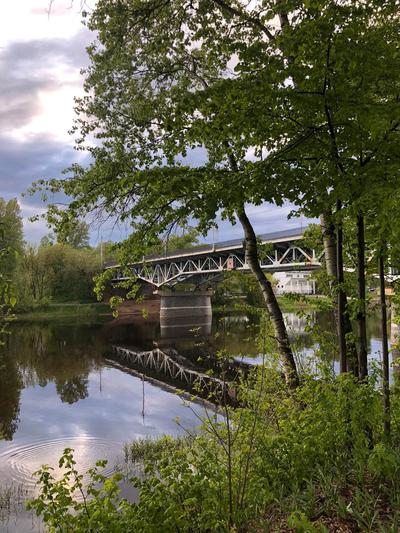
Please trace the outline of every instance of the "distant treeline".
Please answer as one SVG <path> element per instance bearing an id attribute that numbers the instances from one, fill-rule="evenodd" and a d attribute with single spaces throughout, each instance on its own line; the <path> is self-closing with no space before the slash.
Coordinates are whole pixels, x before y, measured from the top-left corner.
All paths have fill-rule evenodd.
<path id="1" fill-rule="evenodd" d="M 39 245 L 24 242 L 22 218 L 18 201 L 14 199 L 7 201 L 0 197 L 0 250 L 4 249 L 8 252 L 0 257 L 0 271 L 12 284 L 17 302 L 16 308 L 19 312 L 45 308 L 52 303 L 78 302 L 83 303 L 96 301 L 93 278 L 101 271 L 104 263 L 116 259 L 115 243 L 105 242 L 93 247 L 89 243 L 89 226 L 83 221 L 77 220 L 66 223 L 54 234 L 49 234 L 43 237 Z M 181 228 L 182 233 L 169 235 L 167 239 L 158 238 L 148 247 L 148 253 L 157 253 L 198 245 L 198 234 L 193 227 Z"/>
<path id="2" fill-rule="evenodd" d="M 22 311 L 45 307 L 53 302 L 92 302 L 97 300 L 93 290 L 93 277 L 102 270 L 102 261 L 112 259 L 111 250 L 113 244 L 108 242 L 96 247 L 89 246 L 89 228 L 85 222 L 77 221 L 65 228 L 62 234 L 55 235 L 49 234 L 42 239 L 39 245 L 29 244 L 24 241 L 22 219 L 19 205 L 16 199 L 8 201 L 0 198 L 0 249 L 7 249 L 8 253 L 0 258 L 0 270 L 13 283 L 17 304 L 17 310 Z"/>

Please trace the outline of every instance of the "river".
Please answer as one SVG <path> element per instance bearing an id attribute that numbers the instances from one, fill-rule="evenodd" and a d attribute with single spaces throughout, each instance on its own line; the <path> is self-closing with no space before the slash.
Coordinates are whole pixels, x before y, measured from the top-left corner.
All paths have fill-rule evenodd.
<path id="1" fill-rule="evenodd" d="M 199 404 L 184 403 L 168 385 L 130 373 L 114 363 L 111 357 L 111 345 L 128 345 L 143 350 L 151 349 L 155 339 L 163 345 L 157 320 L 102 317 L 94 320 L 66 319 L 12 323 L 0 361 L 0 421 L 3 428 L 3 438 L 0 442 L 0 489 L 3 493 L 11 488 L 23 498 L 36 494 L 35 482 L 32 474 L 44 463 L 55 466 L 64 447 L 74 448 L 78 469 L 82 471 L 92 466 L 97 459 L 108 459 L 106 472 L 110 472 L 119 464 L 123 463 L 123 444 L 139 438 L 181 434 L 184 428 L 191 429 L 197 425 L 202 408 Z M 170 340 L 170 346 L 193 361 L 206 352 L 224 350 L 228 353 L 248 362 L 260 361 L 259 317 L 244 313 L 214 315 L 211 333 L 205 337 L 193 330 L 184 338 Z M 284 313 L 299 360 L 307 359 L 314 350 L 315 341 L 307 329 L 307 313 L 300 318 L 294 313 Z M 0 509 L 0 531 L 21 533 L 40 530 L 40 524 L 16 504 L 9 509 Z M 379 359 L 381 340 L 378 320 L 374 317 L 369 323 L 368 337 L 370 352 L 374 359 Z M 332 331 L 332 319 L 329 314 L 312 312 L 311 319 L 325 332 Z"/>

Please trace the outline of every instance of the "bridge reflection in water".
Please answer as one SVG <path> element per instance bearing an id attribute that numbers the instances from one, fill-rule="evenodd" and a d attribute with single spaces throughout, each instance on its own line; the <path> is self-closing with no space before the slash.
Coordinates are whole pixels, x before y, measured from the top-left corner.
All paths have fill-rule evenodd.
<path id="1" fill-rule="evenodd" d="M 228 380 L 234 380 L 239 371 L 247 373 L 249 366 L 263 362 L 263 357 L 258 348 L 256 339 L 259 327 L 259 320 L 251 315 L 237 314 L 219 315 L 213 319 L 210 294 L 206 291 L 199 293 L 159 293 L 159 300 L 152 316 L 146 319 L 125 315 L 126 325 L 125 334 L 119 339 L 114 337 L 112 345 L 132 350 L 135 354 L 142 354 L 154 351 L 152 356 L 133 355 L 129 364 L 139 375 L 165 382 L 175 387 L 193 391 L 193 383 L 197 386 L 201 378 L 197 379 L 199 374 L 207 374 L 211 369 L 215 377 L 219 377 L 221 368 L 216 355 L 219 350 L 225 350 L 231 356 L 236 357 L 236 361 L 228 369 L 227 376 Z M 283 314 L 298 359 L 301 364 L 310 364 L 318 347 L 307 326 L 309 318 L 325 336 L 329 332 L 334 340 L 335 332 L 333 316 L 329 313 L 311 311 L 300 315 L 293 312 Z M 380 361 L 381 343 L 379 320 L 375 317 L 371 317 L 368 335 L 370 360 Z M 391 379 L 399 370 L 398 360 L 399 354 L 395 342 L 399 336 L 399 327 L 392 323 L 392 359 L 394 363 L 391 369 Z M 338 372 L 337 354 L 332 343 L 332 353 L 327 344 L 324 353 L 318 354 Z M 128 364 L 125 356 L 120 364 Z M 161 351 L 167 356 L 162 361 Z"/>
<path id="2" fill-rule="evenodd" d="M 145 379 L 157 379 L 171 386 L 205 397 L 235 403 L 235 395 L 231 384 L 238 379 L 238 374 L 243 372 L 249 367 L 238 362 L 222 362 L 217 358 L 212 333 L 212 325 L 213 319 L 211 301 L 212 291 L 192 292 L 175 292 L 159 291 L 160 311 L 159 334 L 153 341 L 153 346 L 146 349 L 133 345 L 112 345 L 113 356 L 119 363 L 127 366 Z"/>

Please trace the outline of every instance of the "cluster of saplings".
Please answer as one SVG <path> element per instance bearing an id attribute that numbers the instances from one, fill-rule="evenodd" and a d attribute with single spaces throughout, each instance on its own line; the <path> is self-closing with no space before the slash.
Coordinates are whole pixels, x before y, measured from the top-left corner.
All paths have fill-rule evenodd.
<path id="1" fill-rule="evenodd" d="M 135 231 L 121 247 L 120 264 L 141 256 L 148 245 L 159 235 L 195 220 L 201 233 L 209 231 L 220 217 L 242 226 L 247 262 L 260 288 L 271 325 L 279 369 L 259 368 L 253 382 L 242 386 L 242 408 L 231 413 L 225 405 L 225 418 L 218 423 L 207 419 L 202 433 L 188 442 L 168 443 L 147 461 L 138 504 L 112 503 L 116 488 L 112 481 L 106 481 L 102 493 L 90 488 L 93 499 L 82 505 L 71 502 L 66 483 L 56 486 L 43 471 L 44 492 L 34 505 L 53 524 L 66 522 L 66 530 L 153 531 L 283 530 L 288 525 L 299 531 L 338 530 L 329 520 L 345 520 L 349 530 L 397 531 L 399 443 L 395 387 L 390 394 L 385 289 L 387 269 L 398 262 L 400 227 L 399 133 L 400 129 L 398 32 L 400 15 L 397 0 L 256 0 L 250 3 L 239 0 L 101 0 L 87 19 L 88 28 L 96 32 L 96 42 L 88 50 L 90 60 L 85 79 L 86 96 L 77 100 L 79 148 L 89 152 L 92 163 L 87 167 L 72 165 L 68 178 L 39 183 L 32 190 L 44 188 L 74 197 L 68 209 L 61 211 L 51 206 L 47 216 L 60 232 L 79 214 L 98 214 L 131 222 Z M 339 378 L 320 369 L 314 374 L 300 372 L 273 286 L 260 267 L 261 255 L 247 205 L 269 202 L 279 206 L 288 199 L 303 214 L 320 219 L 326 275 L 323 284 L 332 303 L 337 331 L 335 350 L 341 362 Z M 366 333 L 367 312 L 367 275 L 379 283 L 383 346 L 383 371 L 378 380 L 368 367 Z M 351 287 L 348 270 L 352 270 L 356 285 Z M 46 505 L 49 493 L 55 497 L 53 505 Z M 68 505 L 75 505 L 75 516 L 68 513 Z M 68 452 L 63 461 L 72 466 Z"/>

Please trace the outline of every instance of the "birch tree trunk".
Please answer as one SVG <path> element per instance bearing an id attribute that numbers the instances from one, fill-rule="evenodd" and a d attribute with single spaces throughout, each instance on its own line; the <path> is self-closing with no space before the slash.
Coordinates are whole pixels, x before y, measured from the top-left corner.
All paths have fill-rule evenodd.
<path id="1" fill-rule="evenodd" d="M 320 222 L 322 230 L 325 262 L 327 273 L 329 277 L 329 284 L 331 291 L 337 279 L 337 267 L 336 244 L 335 226 L 332 221 L 332 216 L 330 212 L 326 212 L 320 216 Z"/>
<path id="2" fill-rule="evenodd" d="M 243 228 L 245 239 L 245 245 L 246 261 L 259 284 L 266 304 L 269 315 L 273 325 L 279 353 L 282 361 L 286 383 L 292 388 L 299 386 L 299 378 L 285 323 L 284 322 L 282 313 L 271 283 L 266 277 L 261 268 L 258 256 L 257 241 L 253 227 L 247 216 L 244 207 L 237 213 L 238 218 Z"/>

